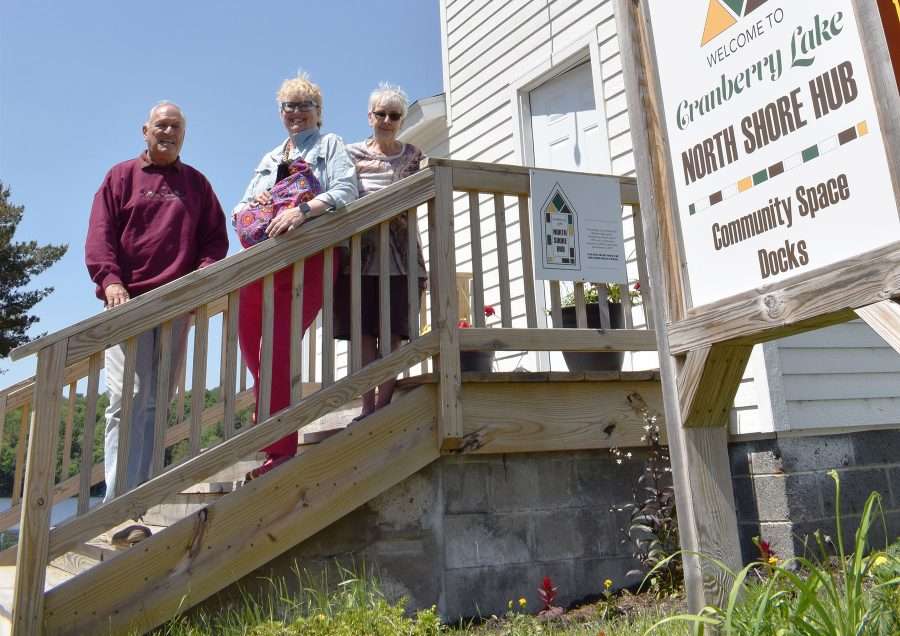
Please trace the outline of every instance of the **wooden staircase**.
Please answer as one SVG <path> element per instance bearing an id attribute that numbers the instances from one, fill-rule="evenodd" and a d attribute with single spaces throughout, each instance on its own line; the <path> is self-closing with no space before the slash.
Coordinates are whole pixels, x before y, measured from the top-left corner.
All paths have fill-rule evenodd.
<path id="1" fill-rule="evenodd" d="M 628 308 L 625 330 L 587 330 L 581 283 L 574 289 L 579 329 L 539 328 L 528 232 L 511 242 L 505 239 L 507 197 L 517 205 L 519 223 L 527 227 L 529 184 L 527 168 L 437 160 L 413 176 L 298 230 L 261 244 L 90 319 L 15 350 L 14 359 L 37 353 L 37 374 L 26 399 L 21 385 L 0 392 L 0 418 L 14 404 L 22 410 L 16 478 L 24 493 L 20 506 L 0 519 L 19 518 L 19 545 L 0 554 L 0 631 L 11 626 L 14 634 L 121 634 L 149 630 L 251 572 L 448 453 L 494 453 L 577 450 L 638 442 L 639 392 L 656 380 L 653 372 L 582 374 L 488 374 L 481 385 L 464 390 L 459 351 L 654 351 L 654 332 L 636 328 Z M 271 415 L 261 407 L 258 425 L 235 429 L 236 414 L 253 402 L 237 352 L 239 289 L 257 280 L 264 280 L 260 396 L 272 394 L 273 273 L 290 266 L 295 273 L 293 308 L 298 316 L 304 260 L 324 251 L 326 280 L 335 247 L 349 242 L 351 279 L 358 299 L 361 234 L 378 227 L 382 254 L 387 254 L 390 221 L 404 216 L 414 242 L 420 206 L 427 209 L 427 238 L 430 284 L 421 311 L 409 305 L 409 324 L 430 324 L 430 330 L 362 367 L 358 315 L 352 318 L 346 376 L 336 380 L 336 354 L 330 328 L 334 312 L 330 286 L 325 285 L 320 353 L 308 334 L 301 349 L 299 328 L 290 353 L 291 398 L 289 407 Z M 192 414 L 171 427 L 164 409 L 156 415 L 152 479 L 96 508 L 87 505 L 90 486 L 102 480 L 102 467 L 83 459 L 80 474 L 56 484 L 58 438 L 63 437 L 63 468 L 71 445 L 71 416 L 64 416 L 63 388 L 69 386 L 69 405 L 74 404 L 77 382 L 86 380 L 85 421 L 95 423 L 104 348 L 125 342 L 127 369 L 138 335 L 151 328 L 169 329 L 173 319 L 191 312 L 194 321 L 192 385 Z M 460 299 L 456 292 L 456 231 L 454 227 L 454 191 L 468 192 L 470 218 L 479 221 L 479 191 L 492 195 L 498 238 L 500 321 L 489 326 L 477 311 L 470 329 L 459 329 Z M 307 432 L 317 420 L 335 415 L 367 391 L 404 373 L 410 390 L 373 415 L 314 444 L 304 444 L 298 456 L 260 478 L 239 486 L 249 456 L 293 431 Z M 100 539 L 140 516 L 157 527 L 151 537 L 126 550 L 115 550 Z M 205 407 L 207 361 L 218 357 L 210 348 L 209 321 L 222 313 L 218 403 Z M 610 404 L 590 381 L 614 391 L 618 426 L 593 427 L 585 418 Z M 514 317 L 508 263 L 522 259 L 525 313 Z M 471 304 L 482 307 L 487 289 L 479 249 L 472 249 Z M 51 528 L 51 503 L 79 493 L 79 514 Z M 165 448 L 188 439 L 189 456 L 178 464 L 164 465 Z M 201 432 L 221 421 L 225 440 L 201 452 Z M 638 218 L 635 180 L 621 178 L 622 200 Z M 549 285 L 553 323 L 560 324 L 560 285 Z M 379 276 L 382 315 L 388 315 L 388 275 Z M 481 246 L 480 222 L 474 222 L 470 245 Z M 158 386 L 166 386 L 171 369 L 160 363 Z M 82 446 L 93 448 L 93 427 L 86 426 Z M 416 273 L 415 245 L 411 245 L 408 271 Z M 381 326 L 382 342 L 390 342 L 390 321 Z M 590 405 L 570 418 L 568 404 Z M 647 281 L 641 277 L 642 294 L 650 293 Z M 125 399 L 123 422 L 131 416 Z"/>

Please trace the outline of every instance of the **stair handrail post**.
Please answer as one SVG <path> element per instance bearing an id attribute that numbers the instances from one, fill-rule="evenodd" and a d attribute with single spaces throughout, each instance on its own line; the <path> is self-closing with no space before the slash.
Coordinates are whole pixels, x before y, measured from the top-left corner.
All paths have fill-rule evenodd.
<path id="1" fill-rule="evenodd" d="M 50 525 L 56 464 L 56 450 L 59 433 L 61 401 L 68 341 L 61 340 L 38 351 L 36 380 L 34 394 L 34 412 L 28 444 L 23 500 L 19 529 L 12 617 L 12 633 L 16 636 L 37 636 L 42 632 L 46 569 L 48 562 Z"/>
<path id="2" fill-rule="evenodd" d="M 429 222 L 429 242 L 432 295 L 431 309 L 432 326 L 439 332 L 439 355 L 436 362 L 436 373 L 439 385 L 438 416 L 437 436 L 440 448 L 450 450 L 462 446 L 463 431 L 461 398 L 461 382 L 458 317 L 458 297 L 456 287 L 456 266 L 452 167 L 436 166 L 434 170 L 435 196 L 428 204 Z"/>

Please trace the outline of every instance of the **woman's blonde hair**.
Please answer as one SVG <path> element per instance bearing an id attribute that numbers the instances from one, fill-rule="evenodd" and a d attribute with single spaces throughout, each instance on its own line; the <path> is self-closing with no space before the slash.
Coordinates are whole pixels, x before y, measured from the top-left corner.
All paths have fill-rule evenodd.
<path id="1" fill-rule="evenodd" d="M 296 77 L 284 80 L 277 92 L 276 96 L 276 100 L 279 105 L 283 102 L 311 100 L 317 104 L 317 126 L 322 127 L 322 115 L 323 103 L 321 90 L 319 86 L 311 81 L 307 72 L 300 71 Z"/>
<path id="2" fill-rule="evenodd" d="M 401 121 L 406 118 L 408 107 L 408 97 L 404 90 L 398 86 L 385 82 L 381 82 L 371 93 L 369 99 L 369 112 L 373 111 L 380 101 L 396 107 L 400 110 L 402 116 Z"/>

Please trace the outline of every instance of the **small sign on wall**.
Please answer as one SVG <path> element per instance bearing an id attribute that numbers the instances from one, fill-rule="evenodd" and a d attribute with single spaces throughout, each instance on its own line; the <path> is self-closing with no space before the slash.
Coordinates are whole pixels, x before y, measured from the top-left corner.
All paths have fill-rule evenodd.
<path id="1" fill-rule="evenodd" d="M 627 283 L 627 276 L 621 216 L 622 205 L 618 179 L 611 177 L 536 169 L 530 169 L 534 269 L 537 280 L 608 282 Z"/>

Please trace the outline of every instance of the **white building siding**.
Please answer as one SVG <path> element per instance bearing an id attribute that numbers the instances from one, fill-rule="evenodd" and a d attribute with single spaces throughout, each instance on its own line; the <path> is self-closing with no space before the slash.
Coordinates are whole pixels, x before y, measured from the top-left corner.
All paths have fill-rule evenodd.
<path id="1" fill-rule="evenodd" d="M 517 131 L 510 88 L 529 71 L 548 62 L 587 37 L 597 39 L 599 57 L 594 63 L 599 70 L 601 102 L 598 106 L 605 114 L 612 174 L 634 175 L 634 168 L 625 91 L 612 1 L 606 0 L 448 0 L 442 13 L 446 20 L 445 87 L 449 121 L 449 156 L 455 159 L 500 163 L 523 164 L 523 149 Z M 499 306 L 499 281 L 492 197 L 480 197 L 485 296 L 487 302 Z M 517 212 L 513 198 L 507 198 L 507 235 L 510 242 L 509 259 L 514 326 L 525 326 L 524 292 Z M 471 271 L 471 252 L 467 195 L 456 197 L 457 259 L 459 271 Z M 735 429 L 757 428 L 756 388 L 750 375 L 743 383 L 732 419 Z M 632 218 L 627 207 L 623 217 L 630 278 L 638 278 Z M 628 356 L 626 368 L 649 368 L 658 366 L 655 354 L 638 353 Z M 534 368 L 534 360 L 510 353 L 500 361 L 503 369 L 522 365 Z M 635 326 L 646 325 L 641 307 L 634 308 Z"/>
<path id="2" fill-rule="evenodd" d="M 769 362 L 779 370 L 780 394 L 774 401 L 775 426 L 779 430 L 804 430 L 829 428 L 895 426 L 900 422 L 900 356 L 863 322 L 858 320 L 843 324 L 786 338 L 767 345 Z"/>

